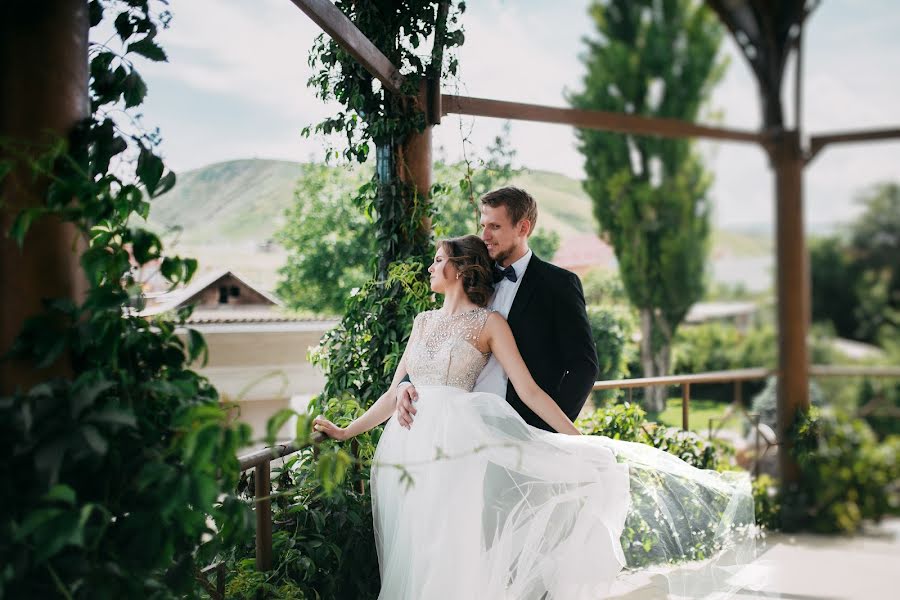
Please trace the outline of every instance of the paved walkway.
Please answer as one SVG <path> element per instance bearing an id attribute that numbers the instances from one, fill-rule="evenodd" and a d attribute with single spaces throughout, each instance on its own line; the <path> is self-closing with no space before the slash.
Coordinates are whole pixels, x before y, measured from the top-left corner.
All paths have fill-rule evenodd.
<path id="1" fill-rule="evenodd" d="M 838 536 L 769 534 L 756 561 L 735 576 L 741 587 L 737 593 L 730 597 L 734 600 L 889 600 L 900 599 L 900 519 L 890 519 L 856 536 Z M 682 596 L 667 596 L 664 590 L 666 585 L 664 576 L 636 572 L 616 583 L 611 597 L 615 600 L 660 600 Z"/>

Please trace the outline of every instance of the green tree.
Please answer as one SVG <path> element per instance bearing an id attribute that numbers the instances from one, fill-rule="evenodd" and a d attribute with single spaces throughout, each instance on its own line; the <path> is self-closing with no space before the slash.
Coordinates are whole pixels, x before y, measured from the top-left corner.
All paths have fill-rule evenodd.
<path id="1" fill-rule="evenodd" d="M 862 339 L 877 341 L 881 338 L 894 338 L 900 325 L 900 185 L 893 183 L 882 183 L 861 196 L 858 201 L 864 205 L 864 211 L 851 226 L 851 240 L 850 244 L 852 256 L 863 272 L 860 293 L 859 315 L 860 319 L 859 334 Z"/>
<path id="2" fill-rule="evenodd" d="M 896 336 L 900 320 L 900 184 L 886 183 L 876 186 L 860 196 L 859 201 L 866 209 L 850 226 L 847 236 L 832 236 L 815 240 L 810 245 L 810 264 L 812 291 L 812 317 L 814 321 L 831 323 L 838 335 L 872 343 L 876 342 L 885 343 Z"/>
<path id="3" fill-rule="evenodd" d="M 285 211 L 285 226 L 276 233 L 276 239 L 288 251 L 288 261 L 279 271 L 280 279 L 276 292 L 290 308 L 337 314 L 341 313 L 352 289 L 361 287 L 372 274 L 373 259 L 377 255 L 372 222 L 354 201 L 355 192 L 363 183 L 363 174 L 358 170 L 346 170 L 319 164 L 310 164 L 305 166 L 296 187 L 293 204 Z"/>
<path id="4" fill-rule="evenodd" d="M 628 297 L 639 313 L 642 336 L 641 359 L 645 376 L 662 376 L 669 372 L 671 342 L 679 324 L 704 291 L 704 268 L 709 245 L 709 203 L 707 194 L 711 181 L 691 141 L 650 138 L 581 129 L 578 133 L 587 177 L 583 187 L 592 199 L 602 236 L 614 247 Z M 727 63 L 717 55 L 724 34 L 715 16 L 701 4 L 690 0 L 606 0 L 593 2 L 589 10 L 596 27 L 597 38 L 586 40 L 584 89 L 568 98 L 576 108 L 605 110 L 645 116 L 695 120 L 713 85 L 721 78 Z M 648 409 L 655 411 L 665 409 L 665 389 L 660 387 L 648 394 Z"/>
<path id="5" fill-rule="evenodd" d="M 361 169 L 348 169 L 319 164 L 305 165 L 296 187 L 293 204 L 285 211 L 285 226 L 276 233 L 276 239 L 288 252 L 287 262 L 279 271 L 280 279 L 276 293 L 293 309 L 338 314 L 342 313 L 352 290 L 361 288 L 374 272 L 374 261 L 378 254 L 374 225 L 369 212 L 356 194 L 366 179 Z M 486 159 L 475 159 L 477 166 L 464 162 L 449 164 L 440 162 L 435 165 L 435 179 L 439 181 L 433 197 L 435 234 L 439 237 L 453 237 L 478 232 L 480 215 L 478 199 L 486 192 L 507 184 L 516 172 L 511 165 L 516 152 L 508 146 L 508 128 L 488 147 Z M 559 245 L 559 235 L 554 231 L 538 229 L 530 239 L 531 248 L 542 258 L 551 259 Z"/>

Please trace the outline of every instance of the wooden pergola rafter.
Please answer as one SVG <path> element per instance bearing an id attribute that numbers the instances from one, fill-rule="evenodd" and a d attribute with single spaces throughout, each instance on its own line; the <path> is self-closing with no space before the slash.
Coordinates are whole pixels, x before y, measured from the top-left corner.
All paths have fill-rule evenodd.
<path id="1" fill-rule="evenodd" d="M 430 144 L 430 127 L 439 123 L 442 115 L 452 114 L 553 123 L 632 135 L 703 139 L 758 144 L 769 156 L 775 173 L 777 213 L 776 218 L 779 345 L 779 437 L 784 440 L 798 410 L 808 410 L 809 360 L 807 342 L 810 296 L 808 267 L 803 228 L 802 171 L 827 145 L 900 139 L 900 128 L 828 133 L 810 136 L 808 146 L 803 146 L 798 122 L 791 130 L 785 127 L 780 93 L 786 64 L 793 53 L 796 58 L 795 115 L 798 121 L 801 114 L 802 34 L 805 21 L 819 4 L 819 0 L 788 0 L 773 3 L 769 0 L 706 0 L 732 34 L 757 79 L 763 111 L 763 129 L 757 132 L 702 125 L 684 121 L 594 110 L 583 110 L 441 94 L 438 69 L 433 70 L 427 93 L 418 94 L 428 117 L 428 127 L 423 139 L 415 142 L 420 148 L 425 140 Z M 396 93 L 402 81 L 396 67 L 328 0 L 291 0 L 354 56 L 390 91 Z M 796 480 L 797 472 L 791 452 L 782 452 L 782 477 L 789 481 Z M 430 148 L 427 167 L 420 160 L 419 167 L 429 173 L 419 173 L 418 181 L 430 183 Z"/>

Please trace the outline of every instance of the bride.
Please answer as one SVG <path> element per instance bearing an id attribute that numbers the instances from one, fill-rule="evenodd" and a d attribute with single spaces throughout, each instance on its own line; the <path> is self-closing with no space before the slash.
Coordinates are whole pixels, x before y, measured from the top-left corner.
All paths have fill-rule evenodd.
<path id="1" fill-rule="evenodd" d="M 698 470 L 671 455 L 651 447 L 597 436 L 583 436 L 561 409 L 531 378 L 504 317 L 486 308 L 492 294 L 491 261 L 483 241 L 475 235 L 441 241 L 429 270 L 432 291 L 445 295 L 442 309 L 419 313 L 389 389 L 362 416 L 343 429 L 319 415 L 313 427 L 336 440 L 346 440 L 380 425 L 394 414 L 397 385 L 408 375 L 419 393 L 415 428 L 406 429 L 391 418 L 380 439 L 371 471 L 373 514 L 383 599 L 466 599 L 470 598 L 567 599 L 605 597 L 627 559 L 621 542 L 627 519 L 636 518 L 654 526 L 655 555 L 658 560 L 684 559 L 695 540 L 702 539 L 722 554 L 735 547 L 736 529 L 752 524 L 752 504 L 747 479 Z M 501 396 L 470 392 L 492 353 L 498 359 L 520 398 L 558 434 L 531 427 Z M 718 579 L 723 572 L 707 569 L 704 579 Z M 726 566 L 738 564 L 732 552 Z"/>

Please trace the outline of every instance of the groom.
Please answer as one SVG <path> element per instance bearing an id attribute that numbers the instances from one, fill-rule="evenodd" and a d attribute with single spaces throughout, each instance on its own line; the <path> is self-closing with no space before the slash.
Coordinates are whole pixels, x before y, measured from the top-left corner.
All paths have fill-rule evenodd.
<path id="1" fill-rule="evenodd" d="M 534 230 L 538 214 L 536 202 L 526 191 L 513 187 L 504 187 L 488 193 L 481 200 L 481 235 L 495 264 L 495 292 L 489 307 L 503 315 L 507 320 L 523 359 L 536 383 L 553 398 L 570 419 L 575 420 L 584 404 L 598 374 L 598 361 L 585 306 L 581 282 L 575 274 L 541 260 L 528 247 L 528 238 Z M 494 393 L 502 397 L 531 425 L 550 431 L 553 430 L 522 402 L 496 358 L 492 356 L 477 380 L 473 391 Z M 418 397 L 413 384 L 405 383 L 398 390 L 397 419 L 402 426 L 411 427 L 416 411 L 414 404 Z"/>

